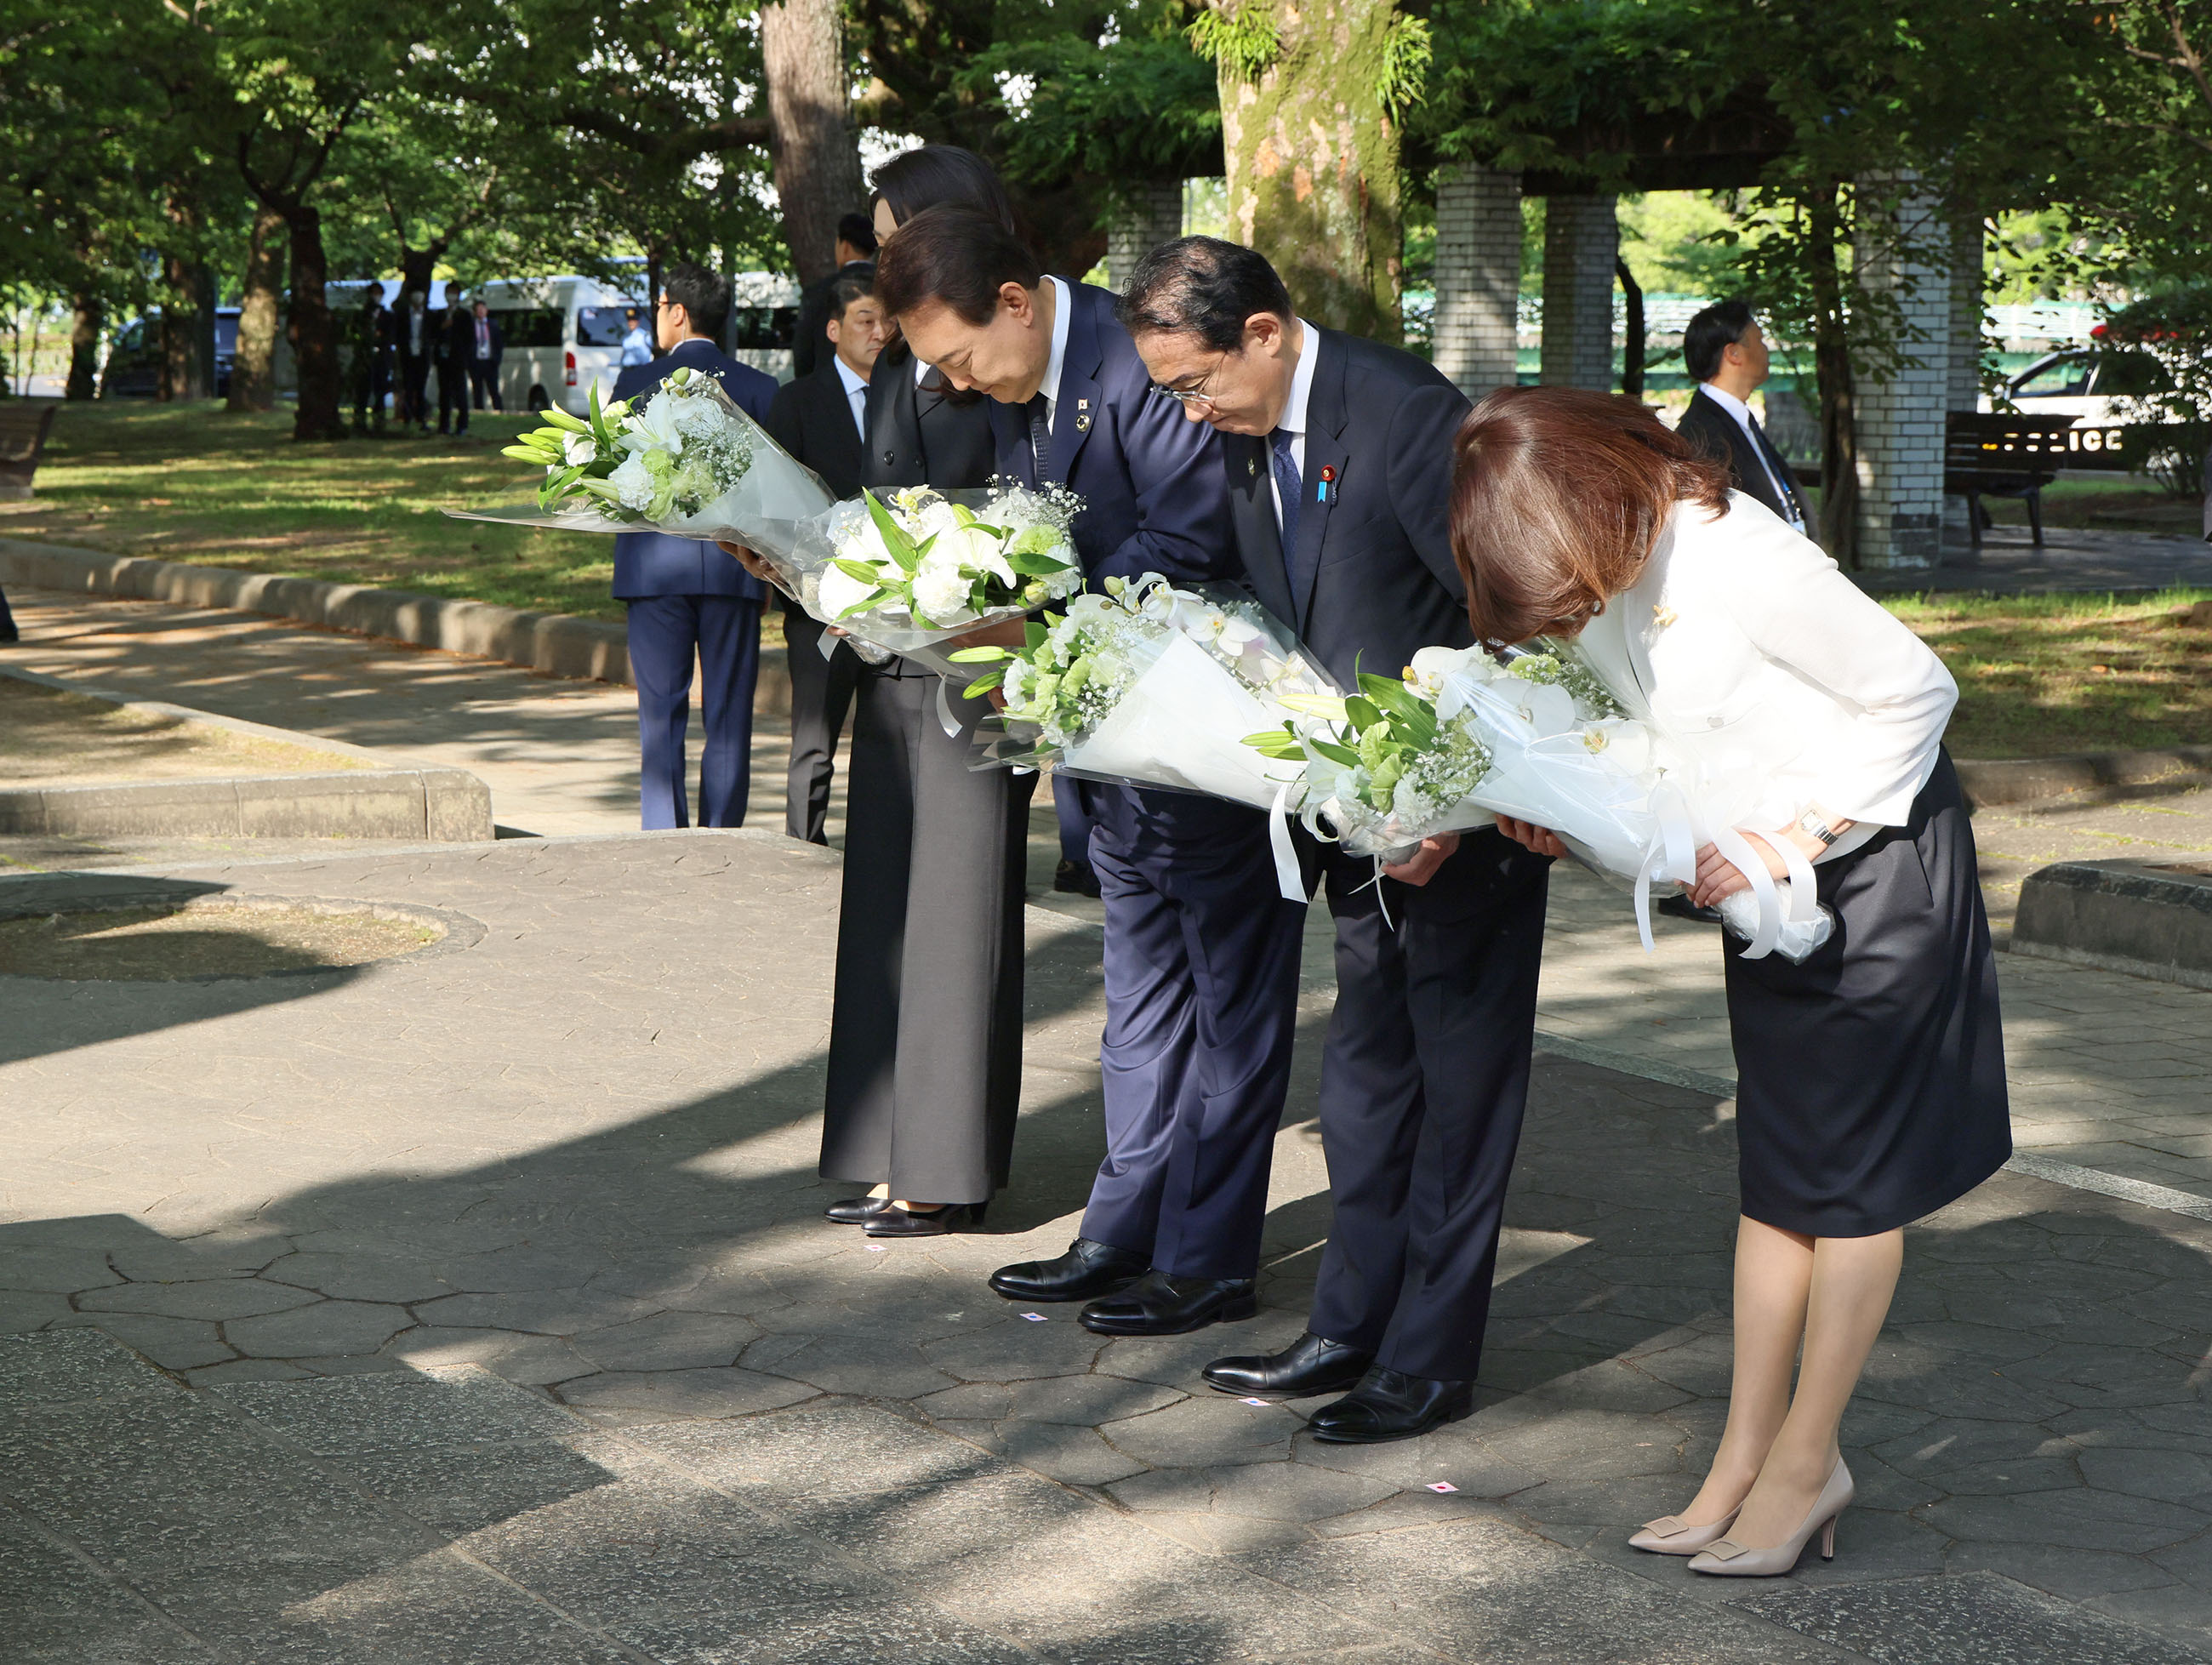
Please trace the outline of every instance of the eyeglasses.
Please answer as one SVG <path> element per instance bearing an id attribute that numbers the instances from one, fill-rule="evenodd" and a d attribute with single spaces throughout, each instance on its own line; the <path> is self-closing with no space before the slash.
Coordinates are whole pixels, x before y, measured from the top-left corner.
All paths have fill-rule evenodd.
<path id="1" fill-rule="evenodd" d="M 1205 375 L 1195 388 L 1180 389 L 1168 386 L 1156 380 L 1150 384 L 1153 392 L 1175 400 L 1187 410 L 1211 410 L 1215 405 L 1214 395 L 1207 390 L 1207 386 L 1218 374 L 1228 355 L 1224 351 L 1217 357 L 1216 364 Z"/>

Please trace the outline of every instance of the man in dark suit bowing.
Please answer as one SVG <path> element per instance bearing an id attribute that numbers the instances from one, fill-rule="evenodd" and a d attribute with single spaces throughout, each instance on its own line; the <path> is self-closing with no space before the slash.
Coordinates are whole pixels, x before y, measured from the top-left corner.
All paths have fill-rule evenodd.
<path id="1" fill-rule="evenodd" d="M 778 389 L 765 424 L 769 433 L 793 456 L 815 471 L 838 500 L 855 498 L 863 488 L 867 394 L 873 368 L 889 331 L 873 293 L 872 265 L 836 276 L 830 287 L 824 336 L 833 352 L 818 368 Z M 839 643 L 825 660 L 821 650 L 823 627 L 792 599 L 779 592 L 793 695 L 792 737 L 787 781 L 787 831 L 791 837 L 823 844 L 837 739 L 854 696 L 860 661 L 849 647 Z"/>
<path id="2" fill-rule="evenodd" d="M 1770 353 L 1761 329 L 1747 303 L 1729 300 L 1705 308 L 1692 317 L 1684 331 L 1684 354 L 1689 374 L 1699 385 L 1676 429 L 1716 460 L 1728 464 L 1734 488 L 1756 499 L 1799 532 L 1810 536 L 1810 523 L 1792 471 L 1752 412 L 1747 401 L 1770 376 Z"/>
<path id="3" fill-rule="evenodd" d="M 991 1282 L 1000 1295 L 1025 1301 L 1086 1300 L 1079 1322 L 1101 1334 L 1174 1334 L 1252 1315 L 1273 1143 L 1286 1091 L 1304 904 L 1280 897 L 1262 814 L 1205 797 L 1085 783 L 1081 792 L 1096 825 L 1091 848 L 1107 916 L 1103 954 L 1108 1019 L 1101 1048 L 1107 1145 L 1078 1240 L 1062 1257 L 1000 1268 Z M 953 385 L 991 396 L 999 471 L 1034 484 L 1062 483 L 1084 499 L 1073 535 L 1089 580 L 1160 574 L 1191 582 L 1234 574 L 1219 441 L 1155 392 L 1107 292 L 1042 275 L 1031 253 L 992 216 L 942 206 L 913 216 L 883 246 L 877 292 L 916 354 Z"/>
<path id="4" fill-rule="evenodd" d="M 1279 1355 L 1218 1360 L 1205 1374 L 1215 1388 L 1240 1395 L 1287 1400 L 1351 1389 L 1311 1419 L 1320 1438 L 1349 1443 L 1407 1437 L 1469 1413 L 1495 1261 L 1504 1191 L 1522 1121 L 1530 1060 L 1548 864 L 1490 829 L 1433 838 L 1378 880 L 1370 861 L 1310 843 L 1336 924 L 1339 994 L 1324 1051 L 1319 1117 L 1335 1211 L 1306 1335 Z M 1349 690 L 1358 670 L 1394 678 L 1421 647 L 1472 641 L 1447 520 L 1455 434 L 1468 404 L 1435 369 L 1411 355 L 1299 320 L 1276 271 L 1254 250 L 1196 236 L 1161 246 L 1139 263 L 1121 309 L 1154 379 L 1193 419 L 1222 431 L 1235 537 L 1251 588 Z"/>
<path id="5" fill-rule="evenodd" d="M 628 604 L 629 655 L 640 709 L 641 823 L 646 830 L 689 826 L 685 750 L 694 655 L 700 666 L 705 736 L 701 769 L 698 825 L 741 827 L 749 790 L 752 706 L 758 665 L 758 632 L 766 586 L 714 544 L 648 532 L 616 537 L 613 595 Z M 738 407 L 763 420 L 777 387 L 773 378 L 727 357 L 715 347 L 727 321 L 732 290 L 727 279 L 696 264 L 680 263 L 669 268 L 659 302 L 656 327 L 662 355 L 622 371 L 614 386 L 615 398 L 647 401 L 667 376 L 681 367 L 715 376 Z"/>

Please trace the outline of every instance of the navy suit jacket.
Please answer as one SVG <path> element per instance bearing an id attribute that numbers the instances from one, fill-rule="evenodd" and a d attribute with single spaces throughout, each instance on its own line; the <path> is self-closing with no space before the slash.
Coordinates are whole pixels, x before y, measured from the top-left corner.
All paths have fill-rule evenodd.
<path id="1" fill-rule="evenodd" d="M 1158 394 L 1127 332 L 1114 316 L 1115 297 L 1105 289 L 1071 283 L 1069 327 L 1043 483 L 1062 483 L 1084 498 L 1085 506 L 1073 524 L 1073 539 L 1090 582 L 1156 572 L 1176 582 L 1234 581 L 1238 569 L 1231 546 L 1219 437 L 1210 427 L 1186 420 L 1177 402 Z M 1025 408 L 994 402 L 990 409 L 999 473 L 1036 485 Z"/>
<path id="2" fill-rule="evenodd" d="M 1207 425 L 1187 421 L 1178 403 L 1157 392 L 1130 337 L 1114 315 L 1115 297 L 1102 289 L 1070 284 L 1071 314 L 1044 478 L 1037 481 L 1024 408 L 994 402 L 991 407 L 998 471 L 1029 484 L 1063 483 L 1085 500 L 1072 532 L 1087 578 L 1094 586 L 1110 575 L 1133 579 L 1154 571 L 1176 582 L 1236 582 L 1239 570 L 1231 537 L 1219 435 Z M 1127 858 L 1176 860 L 1177 844 L 1190 840 L 1217 852 L 1236 840 L 1265 837 L 1263 820 L 1254 810 L 1194 794 L 1169 791 L 1118 791 L 1085 783 L 1085 806 Z"/>
<path id="3" fill-rule="evenodd" d="M 626 600 L 666 595 L 726 595 L 763 602 L 768 587 L 744 571 L 736 559 L 709 543 L 653 532 L 617 534 L 615 542 L 613 596 Z M 763 422 L 778 386 L 773 377 L 728 357 L 702 338 L 684 341 L 665 355 L 622 370 L 613 387 L 616 400 L 651 394 L 676 368 L 687 367 L 714 375 L 738 408 Z"/>
<path id="4" fill-rule="evenodd" d="M 1469 402 L 1431 365 L 1406 352 L 1333 330 L 1316 329 L 1305 349 L 1318 354 L 1310 391 L 1296 548 L 1285 556 L 1273 501 L 1269 441 L 1249 435 L 1223 435 L 1236 541 L 1248 583 L 1267 610 L 1295 629 L 1340 686 L 1351 690 L 1356 669 L 1395 679 L 1419 647 L 1462 647 L 1473 641 L 1462 580 L 1450 550 L 1449 509 L 1454 438 Z"/>

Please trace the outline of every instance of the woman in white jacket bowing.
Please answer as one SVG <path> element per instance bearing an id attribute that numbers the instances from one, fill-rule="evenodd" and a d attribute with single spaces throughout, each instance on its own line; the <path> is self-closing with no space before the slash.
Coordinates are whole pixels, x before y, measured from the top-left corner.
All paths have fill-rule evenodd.
<path id="1" fill-rule="evenodd" d="M 1966 806 L 1942 738 L 1957 689 L 1931 651 L 1840 574 L 1833 562 L 1632 400 L 1558 388 L 1517 388 L 1494 392 L 1470 414 L 1458 435 L 1453 533 L 1477 635 L 1505 642 L 1547 633 L 1580 635 L 1595 667 L 1696 767 L 1755 781 L 1729 817 L 1775 879 L 1787 878 L 1794 845 L 1837 921 L 1832 937 L 1802 963 L 1726 952 L 1726 985 L 1739 1082 L 1736 1121 L 1741 1198 L 1735 1279 L 1735 1358 L 1727 1427 L 1703 1486 L 1677 1515 L 1648 1523 L 1630 1541 L 1719 1576 L 1787 1573 L 1816 1535 L 1826 1555 L 1853 1486 L 1837 1446 L 1840 1419 L 1888 1310 L 1901 1262 L 1902 1226 L 1960 1197 L 2001 1166 L 2011 1152 L 1996 986 Z M 1692 900 L 1710 905 L 1752 882 L 1711 844 L 1698 850 Z M 1565 852 L 1546 829 L 1506 822 L 1505 831 L 1547 854 Z"/>

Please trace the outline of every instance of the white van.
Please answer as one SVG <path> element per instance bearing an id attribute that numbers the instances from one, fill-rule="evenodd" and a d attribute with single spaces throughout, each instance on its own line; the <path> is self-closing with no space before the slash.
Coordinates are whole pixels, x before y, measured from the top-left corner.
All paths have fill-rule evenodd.
<path id="1" fill-rule="evenodd" d="M 556 404 L 574 415 L 586 414 L 593 386 L 606 402 L 622 367 L 621 348 L 629 312 L 635 309 L 648 331 L 653 327 L 653 309 L 629 295 L 588 277 L 568 275 L 537 279 L 495 280 L 477 286 L 471 298 L 481 297 L 501 325 L 505 343 L 500 379 L 503 400 L 510 410 L 543 410 Z M 755 272 L 733 275 L 733 307 L 726 348 L 733 356 L 784 380 L 791 376 L 790 335 L 799 296 L 797 283 L 778 274 Z"/>

